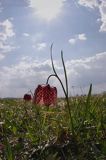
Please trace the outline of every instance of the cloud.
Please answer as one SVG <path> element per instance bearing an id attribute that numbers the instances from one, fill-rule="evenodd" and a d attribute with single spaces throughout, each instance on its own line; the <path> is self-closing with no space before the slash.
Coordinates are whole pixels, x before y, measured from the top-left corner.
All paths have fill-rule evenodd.
<path id="1" fill-rule="evenodd" d="M 95 84 L 104 83 L 106 82 L 105 80 L 106 78 L 105 71 L 106 73 L 105 66 L 106 56 L 106 52 L 102 52 L 104 53 L 99 53 L 94 56 L 85 58 L 83 59 L 79 59 L 75 60 L 67 61 L 66 66 L 67 64 L 67 68 L 71 76 L 69 77 L 71 77 L 71 81 L 75 83 L 77 85 L 83 84 L 81 85 L 86 86 L 91 83 Z"/>
<path id="2" fill-rule="evenodd" d="M 11 22 L 7 19 L 5 21 L 1 22 L 0 23 L 0 30 L 1 28 L 0 36 L 0 40 L 4 41 L 8 39 L 6 38 L 13 37 L 15 34 L 13 30 L 13 26 Z"/>
<path id="3" fill-rule="evenodd" d="M 84 33 L 76 35 L 75 34 L 74 38 L 70 38 L 69 41 L 70 44 L 73 45 L 78 41 L 78 40 L 83 41 L 87 40 L 86 34 Z"/>
<path id="4" fill-rule="evenodd" d="M 33 44 L 33 48 L 35 48 L 39 51 L 40 51 L 44 50 L 47 46 L 48 45 L 44 42 L 40 43 L 38 43 L 34 45 Z"/>
<path id="5" fill-rule="evenodd" d="M 15 37 L 15 32 L 13 30 L 13 26 L 10 20 L 6 19 L 5 21 L 1 22 L 0 23 L 0 57 L 3 57 L 1 58 L 0 59 L 3 59 L 6 55 L 7 54 L 14 49 L 15 49 L 15 45 L 14 47 L 11 43 L 13 42 L 11 41 L 12 42 L 9 41 L 11 37 L 12 38 L 14 35 Z"/>
<path id="6" fill-rule="evenodd" d="M 96 0 L 79 0 L 78 3 L 83 6 L 88 7 L 94 9 L 96 7 L 98 7 L 98 1 Z"/>
<path id="7" fill-rule="evenodd" d="M 83 40 L 81 41 L 87 40 L 87 38 L 85 34 L 83 33 L 78 35 L 78 40 Z"/>
<path id="8" fill-rule="evenodd" d="M 0 90 L 3 92 L 0 92 L 0 96 L 2 97 L 7 96 L 7 97 L 11 96 L 22 97 L 24 93 L 31 89 L 34 93 L 34 90 L 37 86 L 38 84 L 42 84 L 46 83 L 46 80 L 49 75 L 52 74 L 51 62 L 50 60 L 40 61 L 34 60 L 30 57 L 23 57 L 19 62 L 18 64 L 12 65 L 9 67 L 6 66 L 1 68 L 0 73 Z M 105 65 L 106 59 L 106 52 L 102 52 L 104 53 L 99 53 L 91 57 L 83 58 L 85 59 L 80 59 L 70 60 L 65 62 L 68 76 L 69 86 L 69 92 L 72 92 L 72 86 L 76 86 L 78 87 L 74 89 L 76 89 L 81 86 L 83 90 L 87 88 L 91 82 L 93 85 L 94 92 L 101 92 L 105 90 L 106 90 L 106 68 L 105 70 L 106 63 Z M 54 61 L 55 65 L 55 67 L 63 83 L 64 83 L 64 76 L 62 67 L 59 63 L 58 61 Z M 60 85 L 59 84 L 58 80 L 55 78 L 51 78 L 50 80 L 50 84 L 56 86 L 58 89 L 58 95 L 63 95 L 63 92 Z M 76 92 L 81 94 L 81 91 Z"/>
<path id="9" fill-rule="evenodd" d="M 30 36 L 29 33 L 23 33 L 23 36 L 28 37 Z"/>
<path id="10" fill-rule="evenodd" d="M 76 38 L 70 38 L 69 41 L 70 44 L 74 45 L 76 42 Z"/>
<path id="11" fill-rule="evenodd" d="M 13 65 L 9 67 L 6 66 L 1 68 L 0 73 L 0 90 L 3 92 L 0 92 L 0 96 L 14 96 L 18 97 L 17 96 L 21 97 L 26 92 L 30 89 L 32 89 L 34 92 L 35 87 L 39 84 L 46 83 L 46 79 L 49 74 L 50 74 L 51 68 L 51 64 L 49 60 L 43 61 L 45 62 L 41 61 L 33 60 L 32 58 L 28 57 L 23 57 L 17 65 Z M 11 89 L 12 87 L 12 91 Z M 1 85 L 2 84 L 4 85 Z"/>
<path id="12" fill-rule="evenodd" d="M 86 7 L 93 9 L 97 8 L 99 11 L 100 15 L 100 19 L 101 23 L 100 30 L 98 31 L 105 32 L 106 32 L 106 0 L 91 0 L 93 1 L 87 0 L 79 0 L 78 3 L 83 6 Z"/>
<path id="13" fill-rule="evenodd" d="M 46 1 L 42 0 L 29 0 L 29 6 L 33 9 L 35 13 L 38 17 L 47 20 L 45 21 L 50 21 L 54 19 L 55 17 L 56 19 L 58 15 L 63 11 L 63 7 L 64 3 L 66 0 L 44 0 Z"/>
<path id="14" fill-rule="evenodd" d="M 101 6 L 100 4 L 99 9 L 101 17 L 101 21 L 102 23 L 100 27 L 100 31 L 102 32 L 102 31 L 106 32 L 106 1 L 102 1 Z"/>
<path id="15" fill-rule="evenodd" d="M 1 41 L 0 46 L 0 50 L 2 54 L 4 54 L 5 57 L 6 53 L 11 52 L 14 48 L 15 50 L 15 47 L 10 45 L 6 45 L 8 44 L 4 45 Z"/>

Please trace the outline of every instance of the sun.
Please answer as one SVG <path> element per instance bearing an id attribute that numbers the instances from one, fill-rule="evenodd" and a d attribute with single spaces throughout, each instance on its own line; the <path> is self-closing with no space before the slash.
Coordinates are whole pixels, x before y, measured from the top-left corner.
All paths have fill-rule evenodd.
<path id="1" fill-rule="evenodd" d="M 29 0 L 30 6 L 33 10 L 34 8 L 34 11 L 37 17 L 38 16 L 40 18 L 41 18 L 47 21 L 50 21 L 56 18 L 57 18 L 57 17 L 63 10 L 62 11 L 64 3 L 66 0 Z"/>

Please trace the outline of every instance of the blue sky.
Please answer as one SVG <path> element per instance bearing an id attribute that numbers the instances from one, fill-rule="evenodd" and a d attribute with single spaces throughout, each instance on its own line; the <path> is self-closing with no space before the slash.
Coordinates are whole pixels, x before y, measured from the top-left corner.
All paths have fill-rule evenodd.
<path id="1" fill-rule="evenodd" d="M 0 97 L 5 97 L 9 96 L 22 97 L 24 93 L 31 89 L 33 92 L 36 87 L 39 84 L 45 83 L 46 79 L 52 72 L 50 58 L 50 45 L 54 42 L 53 50 L 53 54 L 55 66 L 60 77 L 64 84 L 64 77 L 61 62 L 60 55 L 60 51 L 63 50 L 67 70 L 69 85 L 69 91 L 71 95 L 77 93 L 86 92 L 90 83 L 94 84 L 93 85 L 93 92 L 101 92 L 106 90 L 106 0 L 0 0 L 0 76 Z M 57 86 L 59 95 L 63 95 L 62 94 L 61 86 L 59 85 L 57 80 L 54 78 L 50 80 L 50 84 Z"/>

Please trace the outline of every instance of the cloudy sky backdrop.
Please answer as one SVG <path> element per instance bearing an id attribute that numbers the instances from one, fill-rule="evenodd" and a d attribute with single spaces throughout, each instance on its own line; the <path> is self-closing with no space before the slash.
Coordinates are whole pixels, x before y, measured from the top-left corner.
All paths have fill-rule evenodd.
<path id="1" fill-rule="evenodd" d="M 64 82 L 64 78 L 60 55 L 60 51 L 63 50 L 65 62 L 67 70 L 69 85 L 69 91 L 70 95 L 78 93 L 82 94 L 86 92 L 90 83 L 94 84 L 93 85 L 93 92 L 97 92 L 99 93 L 106 90 L 106 0 L 0 0 L 0 97 L 22 97 L 24 93 L 28 92 L 30 89 L 34 91 L 38 84 L 44 84 L 46 81 L 46 79 L 52 72 L 50 57 L 50 47 L 51 43 L 54 43 L 53 50 L 53 54 L 55 66 L 57 71 L 63 82 Z M 55 78 L 50 79 L 50 84 L 57 86 L 59 95 L 62 95 L 62 91 L 60 86 Z"/>

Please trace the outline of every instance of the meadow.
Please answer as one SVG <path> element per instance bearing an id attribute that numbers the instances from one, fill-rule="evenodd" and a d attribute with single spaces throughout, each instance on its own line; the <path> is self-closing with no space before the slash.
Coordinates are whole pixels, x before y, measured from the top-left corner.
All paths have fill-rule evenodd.
<path id="1" fill-rule="evenodd" d="M 96 95 L 92 95 L 92 83 L 90 86 L 88 93 L 88 95 L 84 96 L 69 97 L 69 93 L 68 80 L 67 76 L 66 69 L 63 57 L 63 53 L 61 50 L 61 57 L 63 68 L 65 80 L 65 87 L 55 69 L 52 56 L 52 44 L 51 47 L 51 61 L 53 72 L 47 79 L 46 86 L 42 93 L 42 87 L 40 84 L 36 91 L 35 98 L 31 101 L 23 99 L 0 99 L 0 156 L 1 160 L 105 160 L 106 158 L 106 94 Z M 56 87 L 54 88 L 50 87 L 49 80 L 52 76 L 58 79 L 64 92 L 65 98 L 57 98 L 56 91 Z M 43 97 L 44 104 L 41 106 L 38 102 Z M 55 100 L 58 102 L 54 104 Z M 41 95 L 39 93 L 41 89 Z"/>
<path id="2" fill-rule="evenodd" d="M 69 104 L 71 112 L 71 123 L 70 118 L 69 111 L 67 107 L 66 99 L 62 98 L 58 98 L 57 104 L 54 106 L 41 106 L 32 104 L 32 101 L 28 102 L 21 99 L 1 99 L 0 102 L 0 159 L 3 160 L 105 160 L 106 158 L 106 95 L 92 95 L 90 90 L 87 96 L 73 97 L 69 98 Z"/>

